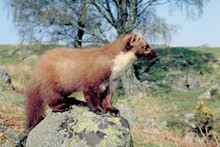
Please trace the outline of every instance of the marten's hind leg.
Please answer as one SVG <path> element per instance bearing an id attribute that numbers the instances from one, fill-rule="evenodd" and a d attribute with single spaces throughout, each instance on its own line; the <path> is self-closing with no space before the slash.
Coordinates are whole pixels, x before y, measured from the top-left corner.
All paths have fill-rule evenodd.
<path id="1" fill-rule="evenodd" d="M 62 103 L 60 100 L 60 102 L 53 105 L 49 105 L 53 112 L 64 112 L 70 110 L 70 104 L 66 103 L 66 101 L 62 101 Z"/>
<path id="2" fill-rule="evenodd" d="M 52 91 L 51 90 L 49 94 L 50 96 L 47 100 L 46 102 L 49 106 L 54 112 L 62 112 L 66 111 L 70 109 L 70 105 L 71 105 L 68 101 L 66 97 L 62 96 L 60 93 Z"/>

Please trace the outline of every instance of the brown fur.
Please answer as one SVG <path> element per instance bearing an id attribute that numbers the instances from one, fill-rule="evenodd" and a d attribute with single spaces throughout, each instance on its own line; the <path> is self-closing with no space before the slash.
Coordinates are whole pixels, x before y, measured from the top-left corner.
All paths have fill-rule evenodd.
<path id="1" fill-rule="evenodd" d="M 136 57 L 141 58 L 146 58 L 151 59 L 157 56 L 157 53 L 149 47 L 148 43 L 139 35 L 132 33 L 123 36 L 111 43 L 101 48 L 87 49 L 79 49 L 79 50 L 64 48 L 59 48 L 45 52 L 39 59 L 35 66 L 27 88 L 25 93 L 27 98 L 26 105 L 26 128 L 28 132 L 44 118 L 44 104 L 49 105 L 53 111 L 64 111 L 69 109 L 70 103 L 68 96 L 75 91 L 83 91 L 87 104 L 93 112 L 100 113 L 109 112 L 119 116 L 119 111 L 110 104 L 114 93 L 115 82 L 120 74 L 119 73 L 132 61 L 136 59 Z M 119 59 L 128 58 L 124 62 Z M 135 59 L 128 59 L 133 58 L 133 54 L 135 55 Z M 120 65 L 116 64 L 121 61 Z M 130 52 L 131 54 L 125 54 Z"/>

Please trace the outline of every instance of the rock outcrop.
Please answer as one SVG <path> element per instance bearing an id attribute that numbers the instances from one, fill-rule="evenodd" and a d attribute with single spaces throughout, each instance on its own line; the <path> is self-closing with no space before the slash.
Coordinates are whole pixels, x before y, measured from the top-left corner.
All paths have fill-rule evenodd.
<path id="1" fill-rule="evenodd" d="M 218 84 L 214 84 L 216 85 L 211 86 L 209 89 L 199 96 L 199 98 L 204 99 L 209 99 L 216 95 L 220 95 L 220 85 Z"/>
<path id="2" fill-rule="evenodd" d="M 130 131 L 129 124 L 127 120 L 122 117 L 115 117 L 108 114 L 98 115 L 92 112 L 86 107 L 72 106 L 72 110 L 60 113 L 61 112 L 52 112 L 41 122 L 34 128 L 31 131 L 28 136 L 26 144 L 27 147 L 42 147 L 40 146 L 49 147 L 78 147 L 95 146 L 100 147 L 107 146 L 111 147 L 116 146 L 124 146 L 128 147 L 133 146 Z"/>
<path id="3" fill-rule="evenodd" d="M 201 88 L 203 85 L 203 81 L 201 76 L 191 73 L 188 73 L 177 71 L 178 72 L 174 72 L 168 73 L 163 81 L 164 84 L 171 87 L 172 88 L 177 90 L 184 91 L 196 89 Z"/>

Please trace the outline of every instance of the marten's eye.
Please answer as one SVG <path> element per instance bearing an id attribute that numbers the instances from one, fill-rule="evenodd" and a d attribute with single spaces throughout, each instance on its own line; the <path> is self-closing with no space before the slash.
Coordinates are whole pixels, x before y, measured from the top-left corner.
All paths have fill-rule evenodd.
<path id="1" fill-rule="evenodd" d="M 144 49 L 147 50 L 150 48 L 148 44 L 145 46 L 144 45 Z"/>

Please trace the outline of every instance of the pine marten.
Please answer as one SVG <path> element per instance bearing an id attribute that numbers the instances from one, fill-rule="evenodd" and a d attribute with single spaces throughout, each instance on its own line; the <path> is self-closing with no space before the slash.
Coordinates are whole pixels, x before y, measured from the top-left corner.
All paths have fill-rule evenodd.
<path id="1" fill-rule="evenodd" d="M 53 111 L 64 111 L 69 110 L 70 104 L 67 97 L 74 92 L 79 91 L 83 92 L 88 107 L 95 113 L 104 113 L 109 112 L 115 116 L 119 115 L 119 110 L 112 106 L 111 102 L 116 86 L 116 82 L 119 77 L 127 68 L 132 62 L 139 58 L 148 59 L 150 60 L 158 56 L 157 52 L 152 49 L 147 42 L 141 35 L 134 33 L 129 33 L 106 45 L 100 48 L 86 49 L 81 49 L 59 48 L 50 50 L 44 53 L 38 60 L 34 68 L 28 85 L 25 92 L 26 98 L 26 130 L 28 132 L 40 122 L 44 117 L 44 107 L 46 103 Z"/>

